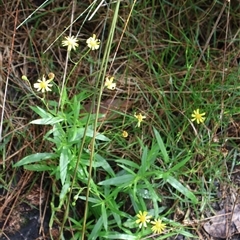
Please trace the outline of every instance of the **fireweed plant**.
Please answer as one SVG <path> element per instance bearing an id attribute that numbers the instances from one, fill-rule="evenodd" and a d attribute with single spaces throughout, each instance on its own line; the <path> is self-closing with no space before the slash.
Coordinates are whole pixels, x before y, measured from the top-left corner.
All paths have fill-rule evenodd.
<path id="1" fill-rule="evenodd" d="M 116 91 L 118 80 L 113 76 L 109 76 L 106 72 L 108 65 L 119 6 L 118 0 L 106 45 L 96 84 L 98 99 L 96 114 L 84 113 L 82 103 L 91 95 L 83 89 L 70 99 L 66 85 L 67 81 L 60 87 L 54 80 L 54 73 L 44 74 L 31 87 L 33 94 L 42 100 L 44 107 L 36 106 L 30 108 L 41 117 L 29 123 L 50 126 L 43 139 L 52 145 L 52 151 L 35 153 L 25 157 L 15 164 L 14 167 L 24 166 L 26 170 L 42 172 L 48 172 L 52 179 L 61 184 L 60 191 L 54 184 L 52 188 L 50 230 L 55 222 L 59 222 L 58 215 L 63 212 L 60 234 L 64 240 L 65 230 L 71 232 L 71 239 L 145 239 L 149 238 L 164 239 L 179 234 L 189 237 L 194 237 L 184 226 L 167 218 L 168 214 L 165 207 L 161 207 L 162 197 L 157 190 L 166 185 L 177 194 L 178 198 L 195 205 L 199 201 L 194 193 L 178 179 L 178 172 L 192 157 L 191 151 L 181 151 L 178 155 L 170 157 L 164 142 L 159 132 L 152 126 L 154 136 L 151 147 L 146 146 L 142 140 L 138 138 L 138 146 L 140 150 L 139 164 L 126 157 L 114 157 L 118 172 L 116 172 L 107 159 L 98 153 L 97 149 L 110 143 L 112 135 L 101 131 L 99 118 L 104 117 L 99 114 L 101 96 L 104 91 Z M 76 65 L 81 61 L 88 61 L 85 57 L 93 51 L 100 51 L 101 43 L 96 34 L 94 34 L 82 42 L 75 36 L 67 36 L 62 41 L 61 46 L 67 49 L 67 57 L 70 58 L 71 52 L 77 53 L 79 46 L 85 44 L 89 49 L 80 58 Z M 148 113 L 140 109 L 127 116 L 128 129 L 119 127 L 118 137 L 124 140 L 129 137 L 129 132 L 134 129 L 140 131 L 142 126 L 148 122 Z M 192 115 L 192 121 L 196 120 L 198 124 L 203 123 L 205 119 L 204 114 L 197 109 Z M 59 95 L 59 101 L 49 100 L 48 96 L 53 92 Z M 100 180 L 96 177 L 98 172 L 103 172 L 106 178 Z M 84 216 L 78 214 L 78 207 L 84 208 Z M 132 207 L 132 211 L 127 211 L 126 204 Z M 75 65 L 67 78 L 68 80 L 75 69 Z M 23 80 L 29 81 L 27 77 L 23 76 Z"/>

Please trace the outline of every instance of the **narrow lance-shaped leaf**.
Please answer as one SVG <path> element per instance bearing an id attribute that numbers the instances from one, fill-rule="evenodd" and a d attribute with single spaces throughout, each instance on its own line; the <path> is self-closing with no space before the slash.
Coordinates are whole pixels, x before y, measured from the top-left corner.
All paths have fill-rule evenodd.
<path id="1" fill-rule="evenodd" d="M 55 159 L 57 156 L 56 154 L 50 153 L 36 153 L 25 157 L 15 164 L 14 163 L 13 167 L 17 167 L 25 165 L 31 163 L 39 162 L 45 160 L 51 159 Z"/>
<path id="2" fill-rule="evenodd" d="M 164 144 L 162 139 L 158 131 L 154 128 L 153 128 L 155 136 L 157 140 L 157 142 L 163 156 L 163 159 L 165 163 L 169 163 L 170 159 L 169 161 L 169 157 Z"/>
<path id="3" fill-rule="evenodd" d="M 173 177 L 172 176 L 168 176 L 167 179 L 166 179 L 169 184 L 184 195 L 185 196 L 191 200 L 195 205 L 198 201 L 195 195 L 189 190 L 185 187 L 178 181 Z"/>
<path id="4" fill-rule="evenodd" d="M 102 181 L 97 184 L 100 185 L 110 185 L 119 186 L 123 184 L 130 184 L 133 180 L 135 176 L 131 174 L 127 174 L 125 175 L 116 177 Z"/>
<path id="5" fill-rule="evenodd" d="M 67 147 L 63 147 L 62 151 L 60 155 L 60 165 L 59 163 L 60 169 L 60 177 L 62 185 L 64 185 L 67 173 L 67 171 L 70 155 Z"/>

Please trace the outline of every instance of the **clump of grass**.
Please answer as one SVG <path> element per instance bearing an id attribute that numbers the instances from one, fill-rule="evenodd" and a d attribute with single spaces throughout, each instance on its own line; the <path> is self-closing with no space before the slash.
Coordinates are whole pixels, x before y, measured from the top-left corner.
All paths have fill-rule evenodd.
<path id="1" fill-rule="evenodd" d="M 50 231 L 55 223 L 61 227 L 59 236 L 63 236 L 69 231 L 72 239 L 142 239 L 149 238 L 166 239 L 181 234 L 190 239 L 200 237 L 198 229 L 204 219 L 205 211 L 212 208 L 212 202 L 216 199 L 214 181 L 226 182 L 231 154 L 227 155 L 221 154 L 222 147 L 225 143 L 228 133 L 226 129 L 231 122 L 237 122 L 238 106 L 236 87 L 236 80 L 239 76 L 236 63 L 231 63 L 237 57 L 232 53 L 237 47 L 235 42 L 237 35 L 236 23 L 239 18 L 237 11 L 231 4 L 216 1 L 209 5 L 202 1 L 192 2 L 159 2 L 146 0 L 140 3 L 136 1 L 130 3 L 118 1 L 104 6 L 84 3 L 80 6 L 73 1 L 71 8 L 67 6 L 57 7 L 49 1 L 47 8 L 51 9 L 52 19 L 61 18 L 58 28 L 52 27 L 50 35 L 46 28 L 50 18 L 42 7 L 43 14 L 36 12 L 36 21 L 29 20 L 24 23 L 30 31 L 30 25 L 35 24 L 30 39 L 30 50 L 27 55 L 33 62 L 35 74 L 22 73 L 27 76 L 27 81 L 18 80 L 21 87 L 29 96 L 19 108 L 20 111 L 24 109 L 27 101 L 32 103 L 31 109 L 38 117 L 29 121 L 31 125 L 26 125 L 19 133 L 28 137 L 25 149 L 13 167 L 24 167 L 25 171 L 46 172 L 52 179 L 51 217 L 49 223 Z M 39 50 L 36 46 L 42 45 L 37 35 L 42 32 L 45 41 Z M 4 186 L 9 189 L 5 171 L 1 177 Z M 12 169 L 7 155 L 3 163 Z M 54 72 L 55 78 L 47 76 L 48 72 Z M 82 14 L 78 13 L 78 6 L 82 9 Z M 6 134 L 5 141 L 11 141 Z M 65 32 L 63 25 L 69 26 Z M 1 151 L 6 151 L 6 143 Z M 30 131 L 33 125 L 39 126 Z M 73 19 L 82 19 L 80 23 Z M 39 94 L 36 90 L 44 92 Z"/>

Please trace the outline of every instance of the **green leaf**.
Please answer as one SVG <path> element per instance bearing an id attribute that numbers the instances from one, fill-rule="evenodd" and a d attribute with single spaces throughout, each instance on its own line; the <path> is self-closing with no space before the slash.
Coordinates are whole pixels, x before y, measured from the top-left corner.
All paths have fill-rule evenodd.
<path id="1" fill-rule="evenodd" d="M 70 183 L 69 184 L 68 182 L 64 184 L 61 190 L 61 192 L 59 196 L 61 202 L 62 201 L 63 201 L 65 197 L 69 191 Z"/>
<path id="2" fill-rule="evenodd" d="M 144 176 L 144 173 L 146 173 L 149 167 L 148 160 L 148 148 L 146 145 L 143 150 L 142 156 L 141 159 L 141 164 L 140 171 L 139 169 L 140 174 Z"/>
<path id="3" fill-rule="evenodd" d="M 25 165 L 31 163 L 43 161 L 43 160 L 54 159 L 58 156 L 57 155 L 52 153 L 35 153 L 37 154 L 32 154 L 28 156 L 25 157 L 15 164 L 14 163 L 13 167 L 17 167 Z"/>
<path id="4" fill-rule="evenodd" d="M 133 235 L 123 234 L 122 234 L 115 232 L 109 232 L 103 235 L 103 237 L 107 239 L 113 239 L 124 240 L 128 239 L 129 240 L 136 240 L 140 238 Z"/>
<path id="5" fill-rule="evenodd" d="M 48 132 L 49 136 L 51 134 L 53 134 L 53 141 L 51 138 L 51 141 L 55 143 L 58 149 L 60 149 L 63 143 L 63 142 L 67 142 L 65 140 L 66 136 L 64 135 L 66 134 L 64 130 L 63 129 L 61 124 L 54 124 L 53 128 Z M 47 134 L 44 136 L 47 137 Z M 50 141 L 50 138 L 47 139 Z"/>
<path id="6" fill-rule="evenodd" d="M 191 200 L 195 205 L 196 203 L 197 205 L 198 201 L 195 195 L 189 190 L 185 187 L 178 181 L 173 177 L 172 176 L 168 176 L 166 180 L 170 185 L 180 192 L 185 196 Z"/>
<path id="7" fill-rule="evenodd" d="M 49 117 L 47 118 L 37 119 L 30 122 L 31 124 L 44 125 L 53 125 L 59 122 L 62 122 L 64 119 L 61 117 Z"/>
<path id="8" fill-rule="evenodd" d="M 40 172 L 45 171 L 49 171 L 53 170 L 54 166 L 50 166 L 38 164 L 33 164 L 35 165 L 26 165 L 25 164 L 24 169 L 31 171 L 38 171 Z"/>
<path id="9" fill-rule="evenodd" d="M 109 175 L 114 176 L 115 176 L 115 174 L 113 170 L 109 164 L 103 157 L 98 154 L 95 154 L 95 157 L 96 161 L 92 164 L 96 163 L 100 164 L 100 165 Z"/>
<path id="10" fill-rule="evenodd" d="M 102 227 L 103 223 L 103 219 L 104 218 L 100 217 L 94 227 L 89 237 L 87 238 L 93 240 L 98 239 L 99 233 Z"/>
<path id="11" fill-rule="evenodd" d="M 131 174 L 127 174 L 125 175 L 116 177 L 102 181 L 97 184 L 100 185 L 110 185 L 119 186 L 125 183 L 129 184 L 133 181 L 135 176 Z"/>
<path id="12" fill-rule="evenodd" d="M 124 159 L 119 159 L 115 161 L 118 163 L 119 163 L 130 166 L 133 168 L 138 170 L 140 168 L 139 165 L 132 161 Z"/>
<path id="13" fill-rule="evenodd" d="M 160 154 L 160 150 L 159 147 L 157 143 L 154 144 L 150 147 L 152 148 L 148 150 L 148 168 L 150 165 L 151 167 L 153 163 L 154 164 L 157 158 L 157 156 L 158 158 Z"/>
<path id="14" fill-rule="evenodd" d="M 72 103 L 73 118 L 76 123 L 79 119 L 80 108 L 81 104 L 80 106 L 80 101 L 78 99 L 76 95 L 75 94 L 72 100 L 73 105 Z"/>
<path id="15" fill-rule="evenodd" d="M 180 169 L 180 168 L 186 164 L 186 162 L 188 162 L 192 156 L 190 155 L 188 156 L 180 162 L 172 167 L 172 168 L 168 170 L 169 174 L 171 172 L 175 172 Z"/>
<path id="16" fill-rule="evenodd" d="M 108 231 L 108 219 L 105 205 L 104 204 L 103 202 L 101 205 L 101 212 L 103 220 L 104 229 L 107 231 Z"/>
<path id="17" fill-rule="evenodd" d="M 169 163 L 170 159 L 169 161 L 169 157 L 164 144 L 162 139 L 158 131 L 154 128 L 153 128 L 155 136 L 157 140 L 157 142 L 163 156 L 163 159 L 165 163 Z"/>
<path id="18" fill-rule="evenodd" d="M 134 171 L 124 165 L 120 164 L 118 164 L 118 166 L 124 169 L 124 170 L 132 175 L 135 175 Z"/>
<path id="19" fill-rule="evenodd" d="M 63 205 L 69 191 L 70 183 L 68 182 L 66 183 L 62 186 L 62 187 L 59 197 L 60 202 L 59 203 L 58 207 L 56 207 L 60 210 L 62 206 Z"/>
<path id="20" fill-rule="evenodd" d="M 76 129 L 72 135 L 71 139 L 69 140 L 70 142 L 77 141 L 83 138 L 84 132 L 85 132 L 85 128 L 79 128 L 77 129 Z M 97 140 L 106 141 L 110 141 L 110 139 L 103 135 L 104 134 L 98 133 L 96 134 L 96 138 Z M 87 132 L 86 130 L 86 135 L 87 137 L 91 137 L 92 138 L 94 134 L 94 131 L 88 127 Z"/>
<path id="21" fill-rule="evenodd" d="M 101 200 L 94 198 L 90 197 L 89 196 L 88 201 L 97 205 L 97 204 L 101 204 Z M 86 196 L 79 196 L 79 199 L 85 200 L 86 202 Z"/>
<path id="22" fill-rule="evenodd" d="M 181 230 L 177 233 L 184 235 L 185 237 L 194 238 L 195 237 L 196 239 L 199 238 L 190 233 L 186 231 L 182 230 Z"/>
<path id="23" fill-rule="evenodd" d="M 67 147 L 63 147 L 62 151 L 60 155 L 60 165 L 59 163 L 60 171 L 60 177 L 62 185 L 64 185 L 67 173 L 68 165 L 70 161 L 70 152 Z"/>
<path id="24" fill-rule="evenodd" d="M 40 116 L 43 118 L 48 118 L 53 117 L 53 115 L 41 108 L 37 106 L 31 106 L 31 109 L 35 112 Z"/>
<path id="25" fill-rule="evenodd" d="M 120 229 L 122 222 L 121 221 L 121 217 L 120 216 L 118 212 L 118 214 L 112 211 L 112 212 L 114 219 Z M 115 212 L 117 208 L 118 209 L 120 207 L 116 206 L 118 204 L 115 204 L 116 203 L 114 200 L 114 206 L 113 207 L 113 208 Z"/>

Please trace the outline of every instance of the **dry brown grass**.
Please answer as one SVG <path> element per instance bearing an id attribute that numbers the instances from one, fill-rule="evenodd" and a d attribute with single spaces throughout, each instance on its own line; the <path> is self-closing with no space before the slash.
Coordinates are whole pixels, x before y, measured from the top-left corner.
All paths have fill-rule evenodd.
<path id="1" fill-rule="evenodd" d="M 144 2 L 137 4 L 122 41 L 112 68 L 110 74 L 116 73 L 118 80 L 123 91 L 118 95 L 106 94 L 104 98 L 128 99 L 131 103 L 130 109 L 148 109 L 150 103 L 161 118 L 166 118 L 164 111 L 161 107 L 161 94 L 157 93 L 158 99 L 152 97 L 152 92 L 159 88 L 160 82 L 156 80 L 157 72 L 161 77 L 161 90 L 167 93 L 172 90 L 169 85 L 169 77 L 173 75 L 181 80 L 186 73 L 184 67 L 186 63 L 184 58 L 186 47 L 196 38 L 195 29 L 199 28 L 198 42 L 202 49 L 211 46 L 212 60 L 209 66 L 209 86 L 215 78 L 223 73 L 225 67 L 233 69 L 237 67 L 240 56 L 239 43 L 239 33 L 240 12 L 238 0 L 231 0 L 231 9 L 225 8 L 219 22 L 214 30 L 213 37 L 209 38 L 210 34 L 222 8 L 222 4 L 217 4 L 213 1 L 197 1 L 195 9 L 191 1 L 172 1 L 174 8 L 157 1 Z M 39 103 L 30 93 L 28 85 L 21 79 L 21 75 L 27 75 L 32 84 L 43 74 L 54 72 L 56 76 L 56 80 L 60 85 L 63 75 L 66 51 L 60 47 L 61 38 L 44 53 L 50 44 L 54 42 L 70 23 L 70 18 L 72 14 L 72 1 L 68 0 L 50 1 L 48 5 L 38 11 L 24 24 L 16 30 L 16 26 L 22 23 L 43 1 L 8 1 L 4 0 L 0 2 L 1 35 L 0 48 L 0 71 L 1 107 L 5 89 L 7 86 L 7 99 L 4 111 L 3 136 L 3 155 L 0 159 L 1 181 L 3 188 L 0 193 L 0 224 L 3 232 L 7 226 L 12 213 L 24 200 L 28 188 L 32 186 L 33 180 L 42 188 L 41 175 L 21 170 L 12 169 L 12 164 L 31 153 L 47 151 L 51 149 L 42 138 L 47 129 L 37 126 L 28 125 L 29 121 L 33 119 L 32 112 L 29 107 Z M 79 18 L 72 26 L 72 34 L 76 35 L 82 25 L 80 39 L 86 39 L 94 33 L 100 36 L 107 36 L 109 25 L 113 12 L 108 12 L 106 7 L 101 7 L 92 20 L 83 23 L 84 17 Z M 72 89 L 70 93 L 73 97 L 79 90 L 79 76 L 83 79 L 81 87 L 94 88 L 93 78 L 89 64 L 81 63 L 75 70 L 67 85 Z M 111 58 L 114 53 L 131 6 L 127 1 L 122 3 Z M 202 79 L 206 79 L 205 73 L 206 65 L 198 54 L 191 62 L 195 68 L 195 75 L 192 75 L 192 83 L 199 84 Z M 78 16 L 89 6 L 89 1 L 79 1 L 74 10 L 74 17 Z M 172 111 L 177 111 L 179 102 L 184 100 L 176 98 L 171 104 Z M 153 120 L 153 114 L 149 114 L 150 124 L 157 124 L 161 130 L 161 125 Z M 134 158 L 139 154 L 132 151 L 123 153 Z M 179 41 L 169 40 L 169 32 Z M 50 187 L 44 188 L 38 194 L 49 191 Z M 91 55 L 93 61 L 97 61 L 97 55 Z M 83 51 L 86 47 L 82 45 L 79 52 Z M 186 94 L 191 93 L 191 89 L 186 89 Z M 77 56 L 73 53 L 72 57 L 73 61 Z M 143 130 L 148 133 L 149 129 Z M 151 4 L 155 4 L 154 9 Z M 126 106 L 126 111 L 130 110 Z"/>

